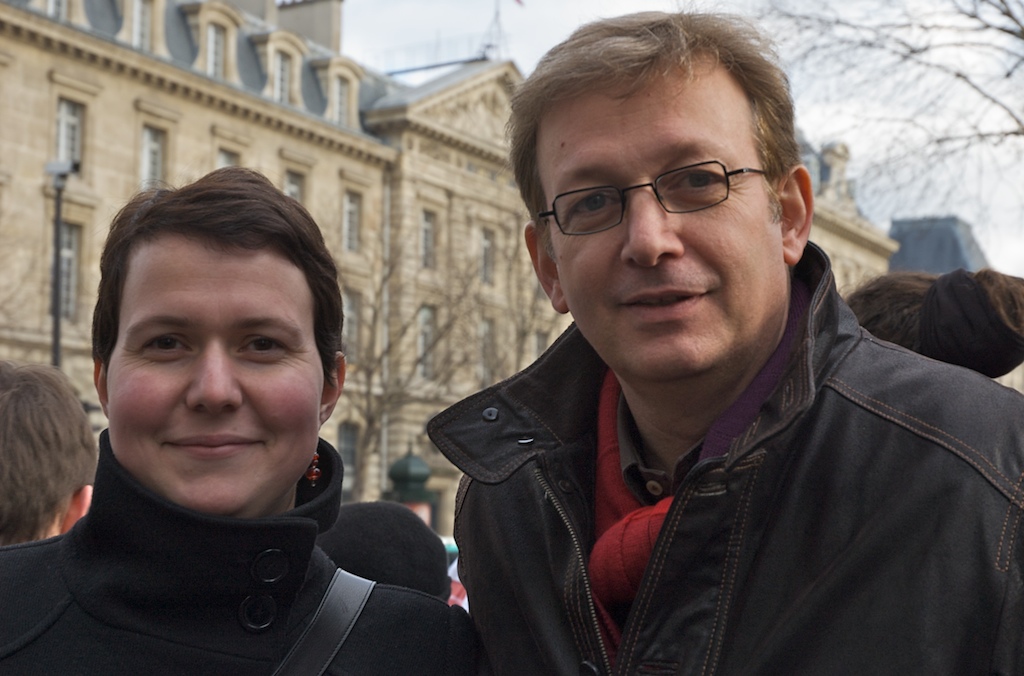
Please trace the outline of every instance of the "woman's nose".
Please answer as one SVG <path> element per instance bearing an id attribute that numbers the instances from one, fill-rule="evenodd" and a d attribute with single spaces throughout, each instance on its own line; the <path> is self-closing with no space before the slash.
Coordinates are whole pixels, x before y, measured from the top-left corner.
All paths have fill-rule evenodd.
<path id="1" fill-rule="evenodd" d="M 212 412 L 218 412 L 236 408 L 242 403 L 241 390 L 236 371 L 236 364 L 226 350 L 218 346 L 205 348 L 195 363 L 187 395 L 187 402 L 190 408 Z"/>

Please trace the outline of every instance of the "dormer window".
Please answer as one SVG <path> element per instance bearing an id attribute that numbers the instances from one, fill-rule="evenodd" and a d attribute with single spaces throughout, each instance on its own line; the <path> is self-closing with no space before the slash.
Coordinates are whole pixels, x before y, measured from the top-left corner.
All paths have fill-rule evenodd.
<path id="1" fill-rule="evenodd" d="M 338 76 L 335 80 L 333 108 L 333 121 L 340 126 L 345 127 L 349 125 L 349 119 L 348 110 L 349 104 L 350 88 L 348 79 Z"/>
<path id="2" fill-rule="evenodd" d="M 134 47 L 143 51 L 152 51 L 153 19 L 153 0 L 133 0 L 132 29 L 131 40 Z"/>
<path id="3" fill-rule="evenodd" d="M 292 61 L 291 56 L 283 52 L 277 51 L 274 57 L 274 85 L 273 96 L 274 100 L 280 103 L 290 103 L 290 94 L 292 70 Z"/>
<path id="4" fill-rule="evenodd" d="M 227 32 L 224 26 L 214 23 L 210 23 L 207 27 L 206 58 L 206 74 L 217 79 L 224 79 L 226 71 L 225 62 L 225 53 Z"/>
<path id="5" fill-rule="evenodd" d="M 47 0 L 47 14 L 52 18 L 65 21 L 68 19 L 68 0 Z"/>
<path id="6" fill-rule="evenodd" d="M 237 84 L 240 83 L 237 59 L 237 42 L 240 29 L 245 20 L 240 11 L 233 6 L 219 2 L 198 1 L 192 2 L 178 0 L 178 6 L 187 18 L 193 41 L 198 48 L 193 66 L 197 71 L 211 78 Z M 153 0 L 159 9 L 160 4 L 172 0 Z"/>

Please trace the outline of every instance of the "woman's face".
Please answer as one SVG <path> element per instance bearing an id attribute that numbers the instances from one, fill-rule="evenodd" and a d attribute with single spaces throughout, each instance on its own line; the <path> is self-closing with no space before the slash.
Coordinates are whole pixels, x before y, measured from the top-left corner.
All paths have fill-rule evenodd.
<path id="1" fill-rule="evenodd" d="M 179 505 L 204 513 L 249 518 L 282 513 L 294 506 L 295 488 L 316 451 L 319 429 L 333 411 L 343 382 L 344 366 L 339 356 L 337 385 L 326 384 L 314 336 L 313 297 L 302 270 L 273 250 L 214 249 L 203 242 L 176 235 L 164 235 L 140 245 L 130 256 L 122 297 L 117 341 L 107 366 L 95 365 L 95 381 L 101 404 L 108 417 L 111 447 L 118 461 L 144 486 Z"/>

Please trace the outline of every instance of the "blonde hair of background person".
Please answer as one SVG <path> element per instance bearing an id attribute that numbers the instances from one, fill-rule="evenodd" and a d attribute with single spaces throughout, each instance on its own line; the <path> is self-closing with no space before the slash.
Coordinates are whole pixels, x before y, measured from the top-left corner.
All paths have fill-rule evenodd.
<path id="1" fill-rule="evenodd" d="M 44 538 L 64 533 L 89 510 L 98 454 L 97 445 L 84 409 L 66 376 L 54 367 L 38 364 L 17 364 L 11 361 L 0 361 L 0 546 Z"/>

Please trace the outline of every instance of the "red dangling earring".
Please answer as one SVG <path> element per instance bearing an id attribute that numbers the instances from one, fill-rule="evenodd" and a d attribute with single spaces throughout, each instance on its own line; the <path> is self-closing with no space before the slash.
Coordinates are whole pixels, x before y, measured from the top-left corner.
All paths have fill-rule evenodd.
<path id="1" fill-rule="evenodd" d="M 315 486 L 322 473 L 321 469 L 318 467 L 319 459 L 319 455 L 316 451 L 312 458 L 312 460 L 308 468 L 305 473 L 305 478 L 309 481 L 311 486 Z"/>

